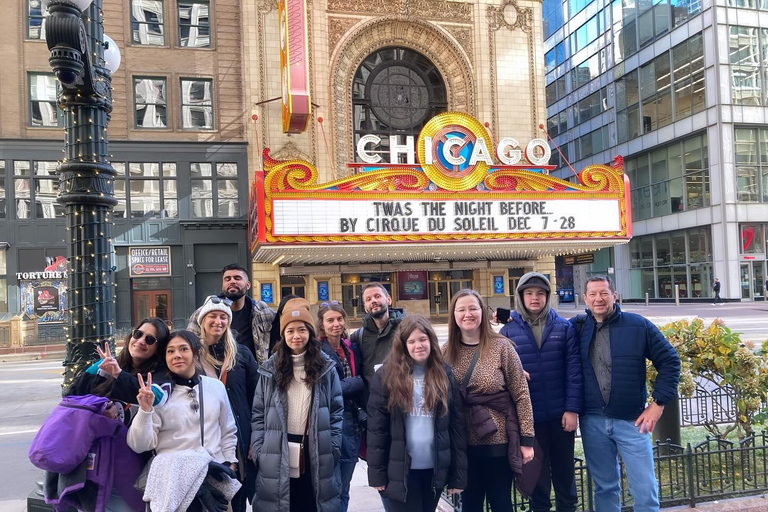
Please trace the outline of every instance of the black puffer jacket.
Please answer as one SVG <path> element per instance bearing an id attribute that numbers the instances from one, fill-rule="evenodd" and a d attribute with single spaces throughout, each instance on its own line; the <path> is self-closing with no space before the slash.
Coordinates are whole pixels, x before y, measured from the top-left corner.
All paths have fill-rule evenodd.
<path id="1" fill-rule="evenodd" d="M 388 369 L 386 365 L 374 375 L 367 409 L 368 415 L 367 452 L 369 486 L 375 487 L 387 486 L 382 495 L 396 501 L 405 502 L 407 493 L 407 483 L 410 466 L 410 457 L 407 452 L 406 441 L 405 414 L 401 410 L 388 411 L 388 392 L 382 382 L 382 373 Z M 467 482 L 467 467 L 466 444 L 463 404 L 459 388 L 454 379 L 451 369 L 447 364 L 445 368 L 449 384 L 448 414 L 443 414 L 442 407 L 438 402 L 435 413 L 435 465 L 432 485 L 435 493 L 439 494 L 445 487 L 465 490 Z"/>

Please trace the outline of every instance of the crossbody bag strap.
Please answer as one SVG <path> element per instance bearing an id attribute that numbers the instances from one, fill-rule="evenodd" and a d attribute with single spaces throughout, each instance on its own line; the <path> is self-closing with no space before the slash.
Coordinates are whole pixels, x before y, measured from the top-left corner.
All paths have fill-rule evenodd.
<path id="1" fill-rule="evenodd" d="M 462 381 L 462 388 L 466 389 L 472 376 L 474 370 L 479 358 L 480 352 L 479 345 L 475 351 L 471 361 L 468 367 L 464 377 Z"/>
<path id="2" fill-rule="evenodd" d="M 204 398 L 203 383 L 203 379 L 201 375 L 199 383 L 200 398 L 199 402 L 200 406 L 199 410 L 200 416 L 200 426 L 201 446 L 204 447 Z"/>
<path id="3" fill-rule="evenodd" d="M 302 437 L 302 443 L 301 441 L 302 448 L 308 435 L 308 430 L 310 419 L 312 414 L 312 410 L 314 401 L 314 394 L 315 390 L 313 386 L 311 393 L 311 398 L 309 406 L 307 418 L 305 426 L 305 431 Z"/>

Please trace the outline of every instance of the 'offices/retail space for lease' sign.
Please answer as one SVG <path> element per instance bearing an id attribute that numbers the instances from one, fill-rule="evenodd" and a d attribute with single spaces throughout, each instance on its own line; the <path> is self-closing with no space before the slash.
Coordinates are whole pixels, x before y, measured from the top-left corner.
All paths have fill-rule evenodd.
<path id="1" fill-rule="evenodd" d="M 264 153 L 265 176 L 257 176 L 259 189 L 259 242 L 264 243 L 296 243 L 317 242 L 332 243 L 402 241 L 408 242 L 464 240 L 550 240 L 609 239 L 626 240 L 631 238 L 629 183 L 618 158 L 616 166 L 594 165 L 581 170 L 577 184 L 548 175 L 549 147 L 539 139 L 528 142 L 524 151 L 516 140 L 508 138 L 495 143 L 481 123 L 464 113 L 443 113 L 429 121 L 417 139 L 395 147 L 389 143 L 389 164 L 376 151 L 377 137 L 362 137 L 356 149 L 363 163 L 348 164 L 357 173 L 331 182 L 317 184 L 317 171 L 311 163 L 298 160 L 277 161 L 270 158 L 268 148 Z"/>

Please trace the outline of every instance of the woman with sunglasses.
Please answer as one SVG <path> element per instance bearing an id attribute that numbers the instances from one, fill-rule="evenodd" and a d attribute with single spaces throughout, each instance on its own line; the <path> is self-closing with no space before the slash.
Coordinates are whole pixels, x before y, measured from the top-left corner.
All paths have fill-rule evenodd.
<path id="1" fill-rule="evenodd" d="M 214 295 L 207 297 L 203 305 L 199 310 L 197 320 L 200 327 L 200 336 L 203 347 L 201 362 L 204 374 L 221 381 L 225 386 L 237 427 L 237 459 L 239 479 L 245 484 L 232 501 L 233 512 L 243 512 L 246 508 L 247 500 L 251 498 L 255 490 L 255 467 L 251 461 L 248 450 L 251 434 L 251 409 L 258 378 L 258 365 L 251 351 L 244 345 L 236 343 L 231 327 L 232 317 L 231 300 Z"/>
<path id="2" fill-rule="evenodd" d="M 121 403 L 112 408 L 112 413 L 129 424 L 131 416 L 130 404 L 137 404 L 136 397 L 139 390 L 139 375 L 146 376 L 150 371 L 155 373 L 155 383 L 160 384 L 167 381 L 165 374 L 165 363 L 163 355 L 158 353 L 158 346 L 165 344 L 168 340 L 169 332 L 165 322 L 161 318 L 154 317 L 142 319 L 137 325 L 125 338 L 122 351 L 114 356 L 106 343 L 103 349 L 96 347 L 101 358 L 71 383 L 67 395 L 81 395 L 92 394 L 110 398 Z"/>
<path id="3" fill-rule="evenodd" d="M 323 354 L 320 343 L 315 337 L 310 305 L 306 300 L 298 298 L 286 302 L 280 321 L 282 342 L 277 345 L 274 353 L 259 369 L 260 377 L 253 407 L 251 451 L 258 470 L 253 508 L 254 512 L 338 512 L 341 508 L 337 470 L 342 439 L 343 399 L 339 379 L 334 363 Z"/>
<path id="4" fill-rule="evenodd" d="M 404 317 L 394 334 L 391 352 L 373 379 L 368 407 L 369 417 L 368 434 L 368 483 L 389 500 L 388 512 L 434 512 L 444 487 L 448 487 L 448 494 L 460 493 L 467 485 L 467 466 L 463 403 L 459 388 L 452 375 L 451 368 L 445 363 L 435 332 L 427 319 L 416 314 Z"/>
<path id="5" fill-rule="evenodd" d="M 341 512 L 346 512 L 348 507 L 350 482 L 358 459 L 362 438 L 365 434 L 366 415 L 365 410 L 366 400 L 365 383 L 363 379 L 363 357 L 358 345 L 350 342 L 346 326 L 346 311 L 335 301 L 321 303 L 318 313 L 317 329 L 318 337 L 322 344 L 322 350 L 336 365 L 336 370 L 340 379 L 344 403 L 344 408 L 340 468 L 341 472 L 341 490 L 340 497 L 342 504 Z"/>
<path id="6" fill-rule="evenodd" d="M 191 331 L 181 330 L 172 333 L 168 342 L 160 348 L 164 355 L 172 385 L 172 389 L 166 401 L 160 406 L 153 405 L 152 374 L 147 375 L 146 382 L 139 376 L 140 388 L 136 398 L 140 408 L 128 432 L 128 444 L 136 452 L 156 451 L 150 468 L 144 498 L 152 509 L 163 508 L 194 511 L 216 511 L 225 510 L 239 484 L 230 480 L 236 477 L 237 463 L 236 459 L 237 429 L 224 385 L 217 379 L 204 376 L 196 369 L 202 347 L 199 338 Z M 200 483 L 201 473 L 225 483 L 226 489 L 214 489 L 209 478 Z"/>
<path id="7" fill-rule="evenodd" d="M 165 394 L 158 385 L 167 382 L 164 357 L 157 348 L 167 343 L 169 332 L 164 321 L 159 318 L 153 317 L 141 320 L 133 330 L 125 337 L 122 350 L 118 355 L 113 355 L 107 343 L 103 350 L 97 346 L 100 359 L 73 381 L 67 392 L 69 396 L 94 395 L 110 398 L 112 402 L 104 412 L 106 416 L 123 421 L 126 426 L 130 424 L 138 409 L 137 395 L 140 388 L 139 378 L 153 372 L 156 376 L 153 388 L 155 393 L 155 403 L 159 403 Z M 110 512 L 126 511 L 132 509 L 118 489 L 131 494 L 136 475 L 123 475 L 117 472 L 116 476 L 120 481 L 113 481 L 113 489 L 106 510 Z"/>

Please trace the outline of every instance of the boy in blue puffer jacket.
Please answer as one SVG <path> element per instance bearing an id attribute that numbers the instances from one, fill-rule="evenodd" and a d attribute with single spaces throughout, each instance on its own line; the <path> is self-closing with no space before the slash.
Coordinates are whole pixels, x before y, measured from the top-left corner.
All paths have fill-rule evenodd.
<path id="1" fill-rule="evenodd" d="M 551 510 L 550 487 L 554 486 L 556 512 L 575 512 L 577 505 L 574 465 L 574 439 L 578 415 L 581 411 L 582 401 L 582 373 L 578 342 L 573 326 L 565 319 L 552 310 L 550 304 L 551 288 L 548 279 L 540 273 L 530 272 L 520 278 L 517 288 L 516 310 L 512 314 L 509 321 L 501 330 L 501 334 L 514 342 L 524 369 L 528 374 L 528 383 L 533 408 L 535 437 L 541 450 L 536 454 L 542 458 L 542 470 L 536 486 L 531 496 L 531 512 L 542 512 Z"/>

